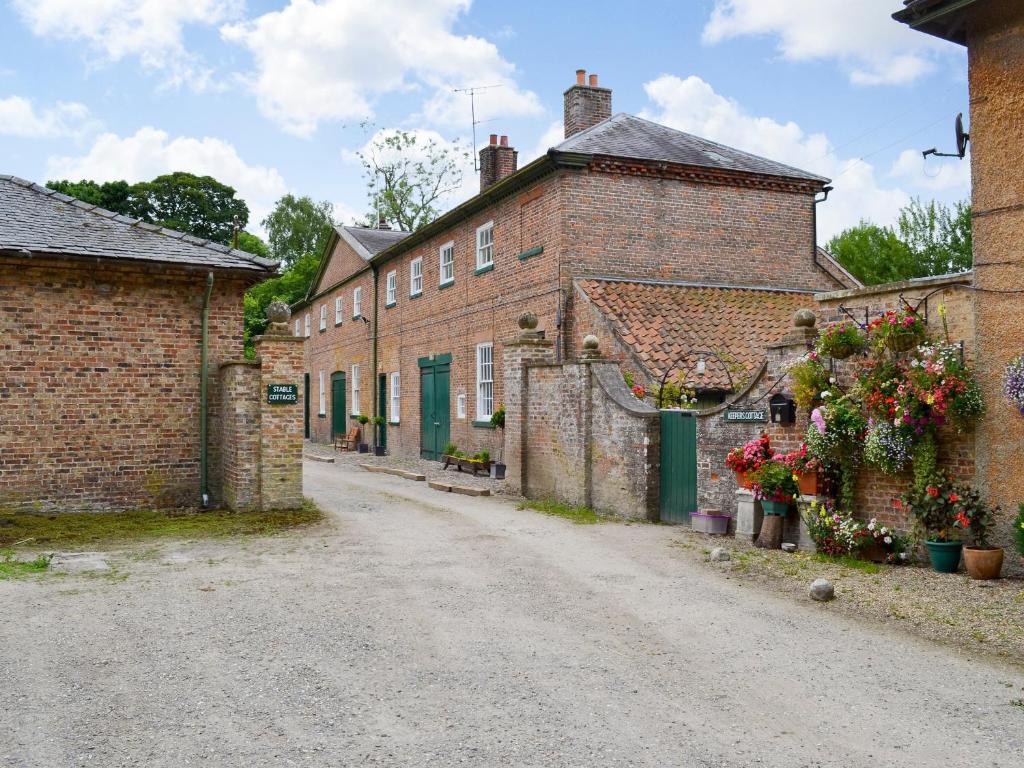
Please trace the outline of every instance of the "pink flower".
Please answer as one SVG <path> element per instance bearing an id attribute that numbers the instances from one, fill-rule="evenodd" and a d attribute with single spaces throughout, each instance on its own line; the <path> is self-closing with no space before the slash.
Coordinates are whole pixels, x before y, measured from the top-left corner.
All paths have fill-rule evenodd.
<path id="1" fill-rule="evenodd" d="M 824 435 L 827 429 L 824 417 L 819 408 L 814 408 L 811 414 L 811 421 L 813 422 L 820 434 Z"/>

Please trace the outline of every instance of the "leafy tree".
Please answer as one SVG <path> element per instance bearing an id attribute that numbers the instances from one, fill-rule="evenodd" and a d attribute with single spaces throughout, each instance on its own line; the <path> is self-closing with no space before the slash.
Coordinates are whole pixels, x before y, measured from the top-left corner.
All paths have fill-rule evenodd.
<path id="1" fill-rule="evenodd" d="M 236 223 L 239 228 L 244 228 L 248 221 L 249 211 L 245 201 L 235 197 L 236 190 L 209 176 L 198 176 L 183 171 L 157 177 L 152 181 L 132 185 L 130 196 L 130 214 L 143 220 L 227 245 L 231 243 Z"/>
<path id="2" fill-rule="evenodd" d="M 279 299 L 290 305 L 304 298 L 320 264 L 319 254 L 305 254 L 278 276 L 269 279 L 252 287 L 245 295 L 244 304 L 244 329 L 247 355 L 252 356 L 251 338 L 262 333 L 266 325 L 265 309 L 274 299 Z"/>
<path id="3" fill-rule="evenodd" d="M 951 208 L 935 201 L 924 203 L 915 199 L 901 210 L 896 228 L 879 226 L 864 220 L 832 238 L 826 247 L 841 264 L 866 285 L 966 271 L 972 264 L 971 207 L 967 202 L 958 202 Z"/>
<path id="4" fill-rule="evenodd" d="M 266 243 L 257 236 L 245 231 L 239 232 L 237 247 L 241 250 L 268 259 L 270 258 L 270 251 Z"/>
<path id="5" fill-rule="evenodd" d="M 377 225 L 378 216 L 394 228 L 404 231 L 414 231 L 436 218 L 440 212 L 440 200 L 460 187 L 463 175 L 459 163 L 469 155 L 455 143 L 451 148 L 443 146 L 431 138 L 425 139 L 416 133 L 399 130 L 379 135 L 371 143 L 367 153 L 357 153 L 363 165 L 371 211 L 368 217 L 370 225 Z"/>
<path id="6" fill-rule="evenodd" d="M 91 180 L 82 180 L 78 182 L 73 182 L 68 180 L 48 181 L 46 186 L 59 192 L 118 213 L 128 215 L 130 210 L 129 205 L 130 187 L 126 181 L 116 181 L 99 184 Z"/>
<path id="7" fill-rule="evenodd" d="M 288 194 L 278 200 L 274 209 L 261 223 L 267 232 L 269 244 L 275 258 L 281 261 L 283 267 L 288 268 L 306 255 L 313 254 L 320 257 L 334 225 L 332 204 L 326 201 L 316 203 L 308 196 L 298 197 Z"/>

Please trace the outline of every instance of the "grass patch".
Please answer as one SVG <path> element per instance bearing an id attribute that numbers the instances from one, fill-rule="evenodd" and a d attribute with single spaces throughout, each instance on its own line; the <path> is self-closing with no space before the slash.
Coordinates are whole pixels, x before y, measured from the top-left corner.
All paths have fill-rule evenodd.
<path id="1" fill-rule="evenodd" d="M 553 500 L 530 500 L 520 504 L 518 508 L 522 510 L 531 509 L 548 515 L 561 517 L 577 524 L 586 525 L 595 524 L 609 519 L 597 514 L 594 510 L 587 507 L 572 506 Z"/>
<path id="2" fill-rule="evenodd" d="M 0 580 L 15 579 L 38 573 L 44 573 L 49 569 L 50 555 L 42 555 L 30 561 L 21 561 L 14 559 L 13 551 L 0 552 Z"/>
<path id="3" fill-rule="evenodd" d="M 848 556 L 835 557 L 817 553 L 812 557 L 819 562 L 838 565 L 870 574 L 876 574 L 881 572 L 882 568 L 878 563 L 862 560 Z"/>
<path id="4" fill-rule="evenodd" d="M 164 511 L 142 510 L 113 513 L 70 513 L 54 515 L 0 513 L 0 546 L 14 547 L 68 549 L 118 542 L 165 538 L 196 539 L 240 535 L 269 535 L 322 521 L 323 513 L 308 499 L 298 510 L 259 512 L 233 512 L 223 509 L 204 511 Z"/>

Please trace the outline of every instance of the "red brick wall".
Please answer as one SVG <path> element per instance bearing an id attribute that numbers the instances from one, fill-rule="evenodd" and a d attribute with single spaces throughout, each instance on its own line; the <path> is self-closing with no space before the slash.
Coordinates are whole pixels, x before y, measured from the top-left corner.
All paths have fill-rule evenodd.
<path id="1" fill-rule="evenodd" d="M 337 284 L 367 266 L 367 261 L 352 249 L 350 245 L 343 239 L 339 239 L 328 258 L 328 262 L 321 277 L 316 286 L 312 288 L 311 295 Z"/>
<path id="2" fill-rule="evenodd" d="M 201 311 L 206 274 L 155 267 L 143 270 L 99 263 L 5 259 L 0 284 L 0 507 L 26 502 L 45 509 L 101 509 L 198 504 L 199 497 L 199 418 Z M 221 484 L 218 368 L 221 361 L 242 356 L 243 295 L 247 282 L 217 275 L 211 301 L 209 336 L 210 487 L 217 501 Z"/>

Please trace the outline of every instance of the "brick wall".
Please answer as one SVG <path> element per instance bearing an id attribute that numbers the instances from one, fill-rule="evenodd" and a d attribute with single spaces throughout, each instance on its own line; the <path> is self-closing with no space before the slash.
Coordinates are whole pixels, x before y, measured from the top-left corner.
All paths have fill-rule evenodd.
<path id="1" fill-rule="evenodd" d="M 259 470 L 261 437 L 260 410 L 260 362 L 252 360 L 239 360 L 222 363 L 220 371 L 220 380 L 222 395 L 222 453 L 224 494 L 224 502 L 230 509 L 243 510 L 258 508 L 260 504 L 260 474 Z"/>
<path id="2" fill-rule="evenodd" d="M 195 505 L 199 502 L 199 415 L 201 312 L 206 273 L 154 266 L 143 269 L 100 263 L 6 259 L 0 284 L 0 505 L 59 510 Z M 210 487 L 215 502 L 220 499 L 221 477 L 218 365 L 241 354 L 243 326 L 242 298 L 248 279 L 218 274 L 212 292 L 209 328 L 209 409 Z"/>
<path id="3" fill-rule="evenodd" d="M 303 346 L 301 337 L 269 334 L 255 338 L 256 353 L 260 363 L 259 395 L 260 411 L 260 454 L 259 471 L 260 505 L 263 510 L 292 509 L 302 505 L 302 464 L 303 430 L 301 395 L 299 403 L 269 404 L 266 395 L 270 385 L 294 385 L 298 392 L 302 392 Z"/>

